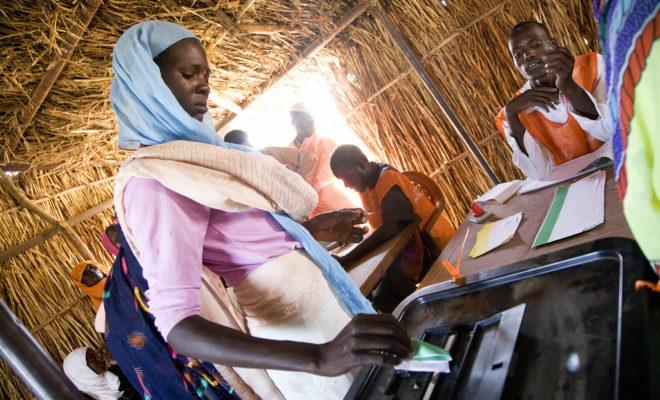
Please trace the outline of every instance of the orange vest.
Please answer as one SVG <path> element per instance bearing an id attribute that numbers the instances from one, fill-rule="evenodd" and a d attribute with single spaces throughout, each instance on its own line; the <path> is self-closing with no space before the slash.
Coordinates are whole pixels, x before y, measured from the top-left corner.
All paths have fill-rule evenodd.
<path id="1" fill-rule="evenodd" d="M 589 134 L 583 130 L 573 116 L 569 112 L 568 119 L 564 124 L 556 123 L 545 118 L 542 113 L 535 111 L 528 114 L 526 110 L 518 114 L 521 122 L 532 137 L 549 151 L 553 158 L 554 164 L 558 165 L 594 151 L 604 143 L 591 138 Z M 596 52 L 592 52 L 576 57 L 572 76 L 574 81 L 582 88 L 592 93 L 598 76 L 598 56 Z M 504 134 L 503 124 L 506 119 L 503 110 L 496 116 L 496 125 L 499 131 Z M 521 93 L 517 92 L 514 97 Z"/>
<path id="2" fill-rule="evenodd" d="M 408 178 L 403 174 L 393 169 L 387 169 L 382 171 L 374 188 L 367 188 L 360 196 L 365 210 L 374 212 L 368 218 L 370 225 L 375 228 L 382 224 L 381 205 L 383 199 L 387 193 L 394 185 L 398 185 L 406 197 L 411 203 L 415 214 L 420 218 L 419 229 L 421 230 L 436 209 L 431 202 L 425 195 L 418 191 Z M 409 241 L 404 249 L 403 259 L 405 274 L 412 280 L 417 280 L 421 271 L 423 259 L 423 249 L 420 234 L 416 233 Z M 440 250 L 449 242 L 455 231 L 442 215 L 434 225 L 429 233 Z"/>

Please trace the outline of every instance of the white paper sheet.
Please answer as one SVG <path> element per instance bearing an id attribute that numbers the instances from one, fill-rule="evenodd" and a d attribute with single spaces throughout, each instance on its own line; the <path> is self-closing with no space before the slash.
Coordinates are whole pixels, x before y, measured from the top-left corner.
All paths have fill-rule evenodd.
<path id="1" fill-rule="evenodd" d="M 604 222 L 604 192 L 606 180 L 606 172 L 601 170 L 570 185 L 566 185 L 558 188 L 542 225 L 533 243 L 534 247 L 545 244 L 590 230 Z"/>
<path id="2" fill-rule="evenodd" d="M 516 180 L 508 182 L 502 183 L 495 186 L 474 201 L 479 202 L 492 202 L 502 204 L 508 200 L 511 197 L 516 194 L 523 183 L 523 180 Z"/>
<path id="3" fill-rule="evenodd" d="M 526 179 L 520 188 L 519 193 L 523 194 L 538 190 L 548 186 L 554 185 L 579 176 L 590 173 L 593 169 L 585 169 L 600 158 L 604 157 L 612 159 L 612 142 L 608 141 L 595 151 L 567 162 L 559 166 L 555 167 L 549 175 L 541 180 Z"/>
<path id="4" fill-rule="evenodd" d="M 402 362 L 398 365 L 393 368 L 396 370 L 402 370 L 416 372 L 427 372 L 446 373 L 450 373 L 449 361 L 421 361 L 407 360 Z"/>

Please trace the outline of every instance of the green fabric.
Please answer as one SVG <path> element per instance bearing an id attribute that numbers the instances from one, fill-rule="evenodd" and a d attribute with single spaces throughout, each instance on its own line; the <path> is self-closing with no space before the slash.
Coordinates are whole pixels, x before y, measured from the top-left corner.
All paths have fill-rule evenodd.
<path id="1" fill-rule="evenodd" d="M 427 343 L 417 339 L 411 339 L 413 346 L 413 352 L 412 361 L 450 361 L 451 359 L 450 353 L 443 349 L 434 345 Z"/>
<path id="2" fill-rule="evenodd" d="M 631 122 L 626 153 L 627 188 L 623 205 L 626 218 L 637 242 L 648 259 L 656 262 L 660 262 L 660 113 L 657 109 L 660 105 L 660 40 L 656 40 L 646 61 L 646 66 L 635 89 L 634 100 L 634 115 Z"/>
<path id="3" fill-rule="evenodd" d="M 558 188 L 555 193 L 554 198 L 543 224 L 532 246 L 535 247 L 548 243 L 553 230 L 558 219 L 565 201 L 570 185 L 566 185 Z"/>

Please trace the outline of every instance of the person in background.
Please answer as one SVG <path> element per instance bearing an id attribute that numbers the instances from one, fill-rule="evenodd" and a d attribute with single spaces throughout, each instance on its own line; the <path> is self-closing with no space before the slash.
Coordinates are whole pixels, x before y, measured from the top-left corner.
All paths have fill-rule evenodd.
<path id="1" fill-rule="evenodd" d="M 252 147 L 251 143 L 249 141 L 247 132 L 242 130 L 236 129 L 229 132 L 224 136 L 224 140 L 226 143 L 230 143 L 242 145 Z"/>
<path id="2" fill-rule="evenodd" d="M 387 164 L 370 162 L 358 147 L 353 145 L 341 145 L 334 152 L 330 161 L 332 171 L 337 178 L 343 181 L 346 186 L 358 192 L 368 213 L 368 220 L 374 229 L 373 233 L 349 253 L 338 259 L 342 265 L 346 265 L 364 256 L 381 244 L 394 236 L 417 219 L 420 230 L 412 237 L 385 276 L 373 299 L 374 306 L 379 310 L 389 312 L 402 300 L 415 290 L 415 284 L 421 280 L 423 273 L 434 260 L 424 257 L 425 254 L 434 254 L 445 246 L 454 234 L 454 230 L 444 216 L 440 217 L 431 230 L 431 237 L 423 241 L 426 232 L 421 231 L 435 209 L 427 197 L 417 192 L 410 180 L 403 174 Z M 425 252 L 424 241 L 427 248 Z"/>
<path id="3" fill-rule="evenodd" d="M 114 223 L 106 227 L 102 235 L 101 239 L 103 245 L 110 254 L 115 258 L 119 252 L 120 244 L 118 236 L 118 225 L 115 219 Z"/>
<path id="4" fill-rule="evenodd" d="M 83 261 L 75 266 L 72 270 L 70 274 L 76 286 L 84 293 L 88 296 L 95 311 L 98 311 L 103 301 L 103 292 L 107 277 L 105 273 L 92 261 Z"/>
<path id="5" fill-rule="evenodd" d="M 553 167 L 594 151 L 612 137 L 611 121 L 606 110 L 608 106 L 602 56 L 594 52 L 574 57 L 567 48 L 560 47 L 545 25 L 534 21 L 524 21 L 513 27 L 507 43 L 515 66 L 527 81 L 496 117 L 496 127 L 505 137 L 513 152 L 513 162 L 531 179 L 542 179 L 550 173 Z"/>
<path id="6" fill-rule="evenodd" d="M 96 351 L 87 347 L 81 347 L 74 350 L 66 356 L 63 362 L 63 369 L 65 374 L 80 391 L 86 395 L 96 400 L 138 400 L 140 397 L 110 355 L 104 352 Z"/>
<path id="7" fill-rule="evenodd" d="M 319 198 L 317 206 L 309 216 L 312 217 L 321 213 L 355 206 L 337 183 L 330 168 L 330 158 L 337 145 L 333 140 L 319 135 L 311 112 L 303 102 L 297 102 L 292 105 L 290 112 L 292 124 L 296 131 L 296 137 L 288 148 L 280 148 L 272 147 L 266 148 L 262 152 L 275 158 L 289 168 L 298 173 L 317 191 Z"/>
<path id="8" fill-rule="evenodd" d="M 660 113 L 657 108 L 660 103 L 660 4 L 657 0 L 620 1 L 594 0 L 594 10 L 598 26 L 600 47 L 604 54 L 607 88 L 607 95 L 610 100 L 608 112 L 614 122 L 613 155 L 619 193 L 623 201 L 624 214 L 638 244 L 651 263 L 656 274 L 660 275 Z M 655 288 L 660 291 L 660 282 Z"/>

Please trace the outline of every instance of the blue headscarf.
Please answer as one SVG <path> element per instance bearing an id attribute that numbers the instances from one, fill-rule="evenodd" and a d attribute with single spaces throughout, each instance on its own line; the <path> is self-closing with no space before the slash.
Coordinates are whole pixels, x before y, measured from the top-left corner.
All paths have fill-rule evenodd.
<path id="1" fill-rule="evenodd" d="M 138 144 L 151 145 L 177 140 L 200 142 L 243 151 L 254 151 L 247 147 L 225 143 L 215 131 L 208 115 L 204 118 L 206 122 L 200 122 L 189 115 L 181 106 L 163 80 L 158 67 L 152 59 L 176 42 L 186 38 L 196 38 L 193 33 L 184 28 L 172 23 L 161 21 L 145 21 L 130 28 L 122 35 L 115 46 L 112 63 L 114 74 L 111 89 L 110 98 L 119 126 L 119 147 L 136 149 Z M 300 242 L 310 257 L 322 272 L 340 303 L 351 314 L 375 312 L 372 306 L 361 293 L 349 276 L 332 256 L 318 244 L 306 229 L 287 216 L 273 213 L 274 219 L 296 240 Z"/>
<path id="2" fill-rule="evenodd" d="M 119 126 L 119 146 L 126 149 L 136 149 L 139 144 L 152 145 L 174 140 L 186 140 L 211 144 L 219 144 L 223 140 L 216 134 L 208 112 L 203 123 L 192 117 L 184 110 L 163 80 L 159 68 L 153 59 L 173 44 L 187 38 L 197 38 L 192 32 L 178 25 L 162 21 L 147 21 L 133 26 L 121 35 L 114 49 L 112 63 L 114 74 L 111 87 L 110 98 Z"/>

